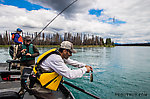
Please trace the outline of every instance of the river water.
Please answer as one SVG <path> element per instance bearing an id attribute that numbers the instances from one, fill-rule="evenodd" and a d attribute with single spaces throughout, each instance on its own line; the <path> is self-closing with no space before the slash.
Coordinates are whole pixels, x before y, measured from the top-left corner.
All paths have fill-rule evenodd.
<path id="1" fill-rule="evenodd" d="M 133 46 L 135 47 L 129 46 L 130 47 L 124 46 L 120 46 L 122 47 L 106 48 L 101 47 L 91 48 L 77 48 L 78 53 L 74 54 L 70 58 L 84 63 L 85 63 L 92 66 L 93 68 L 93 74 L 94 78 L 93 82 L 90 82 L 89 74 L 85 74 L 82 78 L 73 79 L 69 79 L 63 78 L 67 81 L 68 81 L 77 86 L 84 89 L 84 90 L 93 94 L 103 99 L 150 99 L 150 47 L 143 47 Z M 81 92 L 66 85 L 68 89 L 72 92 L 76 99 L 93 99 L 92 97 Z M 5 63 L 7 59 L 11 59 L 11 58 L 8 53 L 8 48 L 0 48 L 0 57 L 1 55 L 0 63 Z M 42 53 L 52 48 L 39 48 L 40 53 Z M 71 68 L 76 69 L 70 66 L 68 66 Z"/>

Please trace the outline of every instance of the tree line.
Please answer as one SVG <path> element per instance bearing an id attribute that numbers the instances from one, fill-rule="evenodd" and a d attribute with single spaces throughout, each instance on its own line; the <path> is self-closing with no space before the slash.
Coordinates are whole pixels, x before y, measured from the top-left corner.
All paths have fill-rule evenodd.
<path id="1" fill-rule="evenodd" d="M 93 35 L 78 33 L 73 33 L 75 34 L 69 33 L 65 33 L 62 35 L 61 35 L 58 33 L 53 34 L 49 33 L 50 34 L 46 33 L 41 33 L 41 35 L 37 35 L 39 34 L 37 32 L 33 33 L 32 34 L 27 32 L 28 33 L 23 33 L 21 34 L 23 38 L 24 37 L 28 35 L 31 36 L 32 39 L 36 37 L 38 37 L 34 40 L 33 44 L 38 45 L 61 45 L 59 44 L 63 41 L 67 41 L 66 40 L 71 42 L 75 45 L 95 45 L 106 46 L 110 46 L 114 45 L 114 42 L 111 41 L 111 38 L 106 38 L 106 40 L 104 43 L 104 39 L 101 37 Z M 9 45 L 13 44 L 13 42 L 11 38 L 11 33 L 8 33 L 6 30 L 6 33 L 2 34 L 0 34 L 0 45 Z"/>

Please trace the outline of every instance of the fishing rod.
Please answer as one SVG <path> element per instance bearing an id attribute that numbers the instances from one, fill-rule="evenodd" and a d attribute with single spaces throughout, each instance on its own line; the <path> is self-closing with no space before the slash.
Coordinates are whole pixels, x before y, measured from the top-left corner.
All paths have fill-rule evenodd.
<path id="1" fill-rule="evenodd" d="M 65 8 L 58 14 L 45 26 L 38 34 L 39 35 L 35 35 L 37 36 L 31 41 L 32 44 L 34 40 L 47 28 L 55 19 L 67 9 L 77 1 L 79 0 L 76 0 L 74 1 Z M 64 83 L 74 88 L 87 94 L 97 99 L 101 99 L 100 98 L 88 92 L 87 92 L 84 90 L 68 82 L 63 80 L 63 84 Z M 92 83 L 93 81 L 93 71 L 91 71 L 90 80 Z"/>
<path id="2" fill-rule="evenodd" d="M 35 35 L 37 36 L 31 41 L 32 44 L 34 40 L 47 28 L 56 18 L 68 8 L 76 2 L 78 0 L 76 0 L 74 1 L 65 8 L 58 14 L 45 26 L 38 34 L 39 35 Z"/>
<path id="3" fill-rule="evenodd" d="M 86 91 L 85 90 L 78 87 L 68 82 L 63 80 L 63 84 L 64 83 L 78 90 L 91 96 L 97 99 L 101 99 L 100 98 Z"/>

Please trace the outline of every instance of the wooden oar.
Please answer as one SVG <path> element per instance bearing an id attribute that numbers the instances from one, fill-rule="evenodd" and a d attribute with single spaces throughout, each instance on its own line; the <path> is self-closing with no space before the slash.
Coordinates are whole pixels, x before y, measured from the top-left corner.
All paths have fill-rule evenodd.
<path id="1" fill-rule="evenodd" d="M 85 90 L 78 87 L 68 82 L 63 80 L 63 84 L 64 83 L 78 90 L 91 96 L 97 99 L 101 99 L 100 98 L 86 91 Z"/>

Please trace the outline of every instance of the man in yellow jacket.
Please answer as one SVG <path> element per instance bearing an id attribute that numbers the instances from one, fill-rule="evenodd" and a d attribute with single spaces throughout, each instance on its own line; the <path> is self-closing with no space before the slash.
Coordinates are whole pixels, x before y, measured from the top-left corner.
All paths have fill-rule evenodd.
<path id="1" fill-rule="evenodd" d="M 59 49 L 57 50 L 57 54 L 55 53 L 51 54 L 39 64 L 40 70 L 47 73 L 48 72 L 55 72 L 60 75 L 69 79 L 79 78 L 83 76 L 83 73 L 84 75 L 87 71 L 87 73 L 93 70 L 92 67 L 74 60 L 73 60 L 68 57 L 72 56 L 72 53 L 76 53 L 76 50 L 73 49 L 73 44 L 71 42 L 67 41 L 63 41 L 61 44 Z M 34 86 L 33 91 L 34 89 L 34 94 L 37 98 L 44 99 L 50 99 L 51 97 L 51 92 L 53 92 L 49 90 L 49 89 L 41 87 L 41 84 L 36 83 Z M 78 68 L 80 69 L 75 69 L 73 70 L 69 68 L 68 67 L 66 64 L 71 65 Z M 39 77 L 39 81 L 40 79 L 42 77 Z M 44 55 L 46 53 L 45 51 Z M 56 51 L 55 49 L 54 51 Z M 51 52 L 53 52 L 52 50 Z"/>

